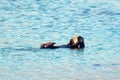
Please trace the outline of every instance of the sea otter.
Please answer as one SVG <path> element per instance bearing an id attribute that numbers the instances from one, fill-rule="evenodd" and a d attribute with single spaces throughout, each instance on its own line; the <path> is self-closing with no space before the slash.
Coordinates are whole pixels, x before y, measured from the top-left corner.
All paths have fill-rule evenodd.
<path id="1" fill-rule="evenodd" d="M 69 43 L 65 45 L 55 46 L 53 45 L 57 43 L 53 42 L 48 42 L 41 44 L 40 48 L 45 49 L 49 49 L 47 48 L 52 49 L 61 48 L 65 48 L 78 49 L 86 47 L 85 46 L 84 42 L 84 38 L 81 36 L 74 36 L 69 42 Z"/>

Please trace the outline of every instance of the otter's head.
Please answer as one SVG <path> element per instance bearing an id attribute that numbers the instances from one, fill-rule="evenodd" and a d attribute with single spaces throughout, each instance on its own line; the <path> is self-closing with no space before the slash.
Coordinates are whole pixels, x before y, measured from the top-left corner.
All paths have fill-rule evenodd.
<path id="1" fill-rule="evenodd" d="M 79 49 L 80 48 L 84 48 L 85 47 L 84 42 L 84 38 L 81 36 L 74 36 L 67 45 L 71 48 L 75 48 Z"/>

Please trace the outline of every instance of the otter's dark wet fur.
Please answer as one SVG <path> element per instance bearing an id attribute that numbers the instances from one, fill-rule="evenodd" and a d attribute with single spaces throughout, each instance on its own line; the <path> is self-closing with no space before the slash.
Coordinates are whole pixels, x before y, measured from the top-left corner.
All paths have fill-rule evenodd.
<path id="1" fill-rule="evenodd" d="M 65 45 L 55 46 L 53 45 L 57 43 L 53 42 L 48 42 L 41 44 L 40 48 L 43 49 L 52 49 L 61 48 L 65 48 L 78 49 L 86 47 L 85 46 L 84 42 L 84 38 L 81 36 L 75 36 L 71 39 L 70 39 L 69 43 Z"/>

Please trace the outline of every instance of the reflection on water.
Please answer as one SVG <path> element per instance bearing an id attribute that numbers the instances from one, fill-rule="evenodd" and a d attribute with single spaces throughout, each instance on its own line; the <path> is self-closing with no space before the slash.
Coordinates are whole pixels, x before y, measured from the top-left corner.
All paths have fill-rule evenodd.
<path id="1" fill-rule="evenodd" d="M 120 56 L 119 52 L 120 48 L 120 27 L 119 29 L 120 23 L 120 7 L 119 5 L 120 1 L 116 0 L 104 0 L 100 1 L 94 0 L 95 1 L 89 0 L 61 0 L 57 1 L 51 0 L 20 0 L 22 1 L 14 0 L 1 0 L 0 3 L 0 80 L 114 80 L 120 80 L 120 61 L 119 63 Z M 84 37 L 86 46 L 84 49 L 77 50 L 73 50 L 65 48 L 53 49 L 55 50 L 49 49 L 40 49 L 40 44 L 49 41 L 54 41 L 58 45 L 62 45 L 67 43 L 75 35 L 80 35 Z"/>

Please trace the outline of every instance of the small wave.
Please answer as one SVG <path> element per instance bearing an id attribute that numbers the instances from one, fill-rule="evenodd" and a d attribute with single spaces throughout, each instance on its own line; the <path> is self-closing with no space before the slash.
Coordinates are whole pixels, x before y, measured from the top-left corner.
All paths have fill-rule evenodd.
<path id="1" fill-rule="evenodd" d="M 108 11 L 102 11 L 97 14 L 99 15 L 112 15 L 110 16 L 116 15 L 120 15 L 120 12 L 116 12 Z"/>
<path id="2" fill-rule="evenodd" d="M 36 52 L 40 50 L 39 48 L 34 48 L 30 47 L 26 48 L 15 48 L 9 47 L 7 48 L 0 48 L 0 51 L 4 52 L 5 51 L 29 51 Z"/>
<path id="3" fill-rule="evenodd" d="M 102 66 L 99 64 L 93 64 L 93 66 Z"/>

